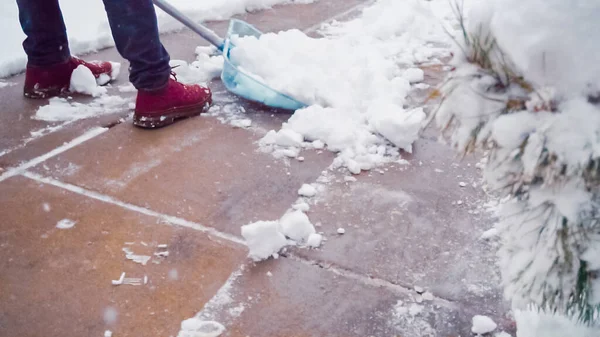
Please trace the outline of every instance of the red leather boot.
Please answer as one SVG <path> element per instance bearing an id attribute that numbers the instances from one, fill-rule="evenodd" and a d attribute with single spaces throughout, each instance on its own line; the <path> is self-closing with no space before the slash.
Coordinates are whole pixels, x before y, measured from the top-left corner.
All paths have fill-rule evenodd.
<path id="1" fill-rule="evenodd" d="M 115 79 L 120 69 L 120 64 L 116 63 L 95 61 L 87 62 L 72 56 L 67 62 L 51 66 L 39 67 L 27 65 L 24 89 L 24 96 L 30 98 L 46 98 L 60 95 L 62 93 L 68 91 L 70 83 L 71 74 L 79 65 L 83 65 L 91 70 L 92 73 L 96 78 L 98 84 L 103 85 Z"/>
<path id="2" fill-rule="evenodd" d="M 147 91 L 139 90 L 137 95 L 135 111 L 133 119 L 133 124 L 143 128 L 157 128 L 169 125 L 179 119 L 198 115 L 207 110 L 212 103 L 212 95 L 210 89 L 197 85 L 188 85 L 180 83 L 173 79 L 169 79 L 167 86 L 163 89 L 158 91 Z"/>

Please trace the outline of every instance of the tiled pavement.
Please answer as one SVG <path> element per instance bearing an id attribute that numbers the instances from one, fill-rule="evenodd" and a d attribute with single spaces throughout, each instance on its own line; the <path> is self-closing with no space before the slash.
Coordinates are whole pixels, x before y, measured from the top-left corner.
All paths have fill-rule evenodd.
<path id="1" fill-rule="evenodd" d="M 470 318 L 475 314 L 489 314 L 505 329 L 511 329 L 498 287 L 499 281 L 494 264 L 494 248 L 478 238 L 491 222 L 480 208 L 484 196 L 476 186 L 478 174 L 472 161 L 459 161 L 451 149 L 437 141 L 433 130 L 429 130 L 416 142 L 414 154 L 405 156 L 410 165 L 391 165 L 359 175 L 357 182 L 345 182 L 340 172 L 325 171 L 334 158 L 332 153 L 304 152 L 304 162 L 280 160 L 259 152 L 255 143 L 266 131 L 278 127 L 290 114 L 259 107 L 226 94 L 220 82 L 211 83 L 219 105 L 235 103 L 244 107 L 254 126 L 249 129 L 232 128 L 213 117 L 197 117 L 157 131 L 136 130 L 126 118 L 129 111 L 65 124 L 50 124 L 30 119 L 41 102 L 21 99 L 22 74 L 7 80 L 17 84 L 0 90 L 0 164 L 0 336 L 102 336 L 105 330 L 113 330 L 113 336 L 176 336 L 182 320 L 197 314 L 205 320 L 217 320 L 226 326 L 225 336 L 470 336 Z M 246 259 L 246 251 L 239 234 L 239 226 L 256 220 L 276 220 L 295 202 L 300 185 L 320 181 L 325 189 L 312 201 L 309 216 L 328 239 L 320 250 L 291 249 L 276 260 L 253 264 Z M 240 17 L 267 31 L 288 28 L 308 29 L 337 15 L 352 16 L 364 0 L 322 0 L 314 4 L 282 6 Z M 203 42 L 186 30 L 163 38 L 174 59 L 193 60 L 193 46 Z M 141 285 L 111 285 L 124 271 L 127 278 L 139 278 Z M 78 144 L 63 144 L 95 131 L 98 126 L 111 127 Z M 126 258 L 128 252 L 152 257 L 144 266 Z M 121 60 L 113 48 L 88 57 Z M 433 83 L 443 76 L 439 68 L 428 68 L 428 80 Z M 69 218 L 77 223 L 70 229 L 56 229 L 56 222 Z M 413 288 L 422 286 L 434 296 L 422 298 Z M 222 34 L 226 27 L 225 21 L 209 24 Z M 43 129 L 46 135 L 33 139 L 30 132 Z M 347 229 L 343 236 L 335 233 L 338 226 Z M 122 74 L 117 84 L 125 84 L 127 74 Z M 469 182 L 468 187 L 458 188 L 458 181 Z M 153 255 L 166 250 L 169 256 Z"/>

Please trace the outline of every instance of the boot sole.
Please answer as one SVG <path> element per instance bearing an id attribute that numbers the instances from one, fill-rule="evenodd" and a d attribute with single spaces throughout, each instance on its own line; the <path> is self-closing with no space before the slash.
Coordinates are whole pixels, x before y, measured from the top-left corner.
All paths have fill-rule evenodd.
<path id="1" fill-rule="evenodd" d="M 138 114 L 134 114 L 133 121 L 133 125 L 146 129 L 152 129 L 161 128 L 172 124 L 181 119 L 197 116 L 206 111 L 210 108 L 212 101 L 210 100 L 201 104 L 185 107 L 167 110 L 153 113 L 152 116 Z"/>
<path id="2" fill-rule="evenodd" d="M 51 88 L 49 89 L 40 89 L 42 90 L 30 89 L 31 90 L 24 89 L 24 97 L 32 99 L 42 99 L 60 96 L 63 94 L 68 92 L 68 88 Z"/>

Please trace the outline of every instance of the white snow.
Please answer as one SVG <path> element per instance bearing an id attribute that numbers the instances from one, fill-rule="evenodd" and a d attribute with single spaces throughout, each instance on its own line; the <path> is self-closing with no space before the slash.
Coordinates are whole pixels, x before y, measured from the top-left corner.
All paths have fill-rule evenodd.
<path id="1" fill-rule="evenodd" d="M 338 234 L 342 235 L 346 233 L 346 230 L 343 228 L 338 228 L 337 231 Z"/>
<path id="2" fill-rule="evenodd" d="M 304 139 L 302 135 L 298 133 L 293 130 L 287 129 L 283 129 L 278 131 L 275 138 L 275 144 L 285 147 L 297 147 L 301 145 Z"/>
<path id="3" fill-rule="evenodd" d="M 242 234 L 249 249 L 249 257 L 255 261 L 259 261 L 267 259 L 272 256 L 276 258 L 280 250 L 288 245 L 298 245 L 316 248 L 320 245 L 322 238 L 318 233 L 317 235 L 313 225 L 306 214 L 299 210 L 293 210 L 281 216 L 283 217 L 278 221 L 261 221 L 246 225 L 241 228 Z"/>
<path id="4" fill-rule="evenodd" d="M 410 68 L 406 70 L 405 70 L 402 76 L 404 78 L 410 82 L 411 84 L 420 82 L 424 80 L 424 72 L 422 69 L 418 68 Z"/>
<path id="5" fill-rule="evenodd" d="M 307 215 L 300 211 L 294 211 L 284 215 L 280 220 L 281 232 L 287 237 L 293 240 L 298 243 L 302 244 L 307 242 L 310 236 L 315 233 L 315 228 L 311 223 Z"/>
<path id="6" fill-rule="evenodd" d="M 274 221 L 260 221 L 251 224 L 245 225 L 241 227 L 241 233 L 244 238 L 249 249 L 249 257 L 255 261 L 264 260 L 278 253 L 281 249 L 287 245 L 287 241 L 284 234 L 281 233 L 278 222 Z"/>
<path id="7" fill-rule="evenodd" d="M 61 229 L 69 229 L 74 227 L 77 222 L 70 219 L 63 219 L 59 221 L 58 221 L 56 225 L 56 228 Z"/>
<path id="8" fill-rule="evenodd" d="M 484 232 L 480 237 L 481 239 L 485 240 L 489 240 L 498 236 L 498 229 L 494 227 Z"/>
<path id="9" fill-rule="evenodd" d="M 311 38 L 297 30 L 265 34 L 259 39 L 253 37 L 235 38 L 233 42 L 236 46 L 231 52 L 232 61 L 243 65 L 243 69 L 270 86 L 307 104 L 307 108 L 297 110 L 277 133 L 268 133 L 260 143 L 265 150 L 280 156 L 280 148 L 302 147 L 325 148 L 339 154 L 332 168 L 346 167 L 353 174 L 398 159 L 398 148 L 410 152 L 425 119 L 425 112 L 421 109 L 403 108 L 412 84 L 423 80 L 423 71 L 417 67 L 417 63 L 430 62 L 439 63 L 438 57 L 447 55 L 447 51 L 430 42 L 444 42 L 448 39 L 431 7 L 448 6 L 439 2 L 379 0 L 365 10 L 360 18 L 344 23 L 336 22 L 321 29 L 323 38 Z"/>
<path id="10" fill-rule="evenodd" d="M 480 315 L 475 315 L 472 319 L 472 332 L 476 334 L 483 334 L 492 332 L 497 328 L 497 324 L 490 318 L 486 316 Z"/>
<path id="11" fill-rule="evenodd" d="M 294 210 L 298 210 L 303 212 L 307 212 L 310 208 L 310 207 L 307 203 L 302 201 L 303 202 L 299 202 L 293 205 L 292 207 Z"/>
<path id="12" fill-rule="evenodd" d="M 104 335 L 104 337 L 112 337 L 112 333 L 113 335 L 112 331 L 108 330 L 105 330 Z"/>
<path id="13" fill-rule="evenodd" d="M 50 99 L 48 104 L 40 107 L 32 118 L 51 122 L 58 121 L 69 121 L 126 111 L 126 107 L 129 102 L 129 100 L 117 96 L 103 95 L 86 104 L 78 103 L 66 98 L 56 97 Z"/>
<path id="14" fill-rule="evenodd" d="M 323 239 L 322 235 L 317 233 L 314 233 L 310 234 L 307 240 L 307 246 L 314 248 L 318 248 L 321 244 Z"/>
<path id="15" fill-rule="evenodd" d="M 500 332 L 496 333 L 495 332 L 494 337 L 512 337 L 511 335 L 506 332 L 502 331 Z"/>
<path id="16" fill-rule="evenodd" d="M 204 84 L 214 78 L 218 77 L 221 73 L 224 61 L 223 56 L 219 55 L 214 56 L 204 53 L 204 49 L 196 48 L 197 56 L 197 60 L 189 64 L 185 61 L 181 60 L 171 60 L 170 63 L 173 71 L 176 75 L 179 82 L 187 84 Z"/>
<path id="17" fill-rule="evenodd" d="M 317 190 L 313 185 L 309 184 L 303 184 L 299 190 L 298 189 L 298 194 L 301 196 L 308 197 L 312 197 L 316 195 L 317 194 Z"/>
<path id="18" fill-rule="evenodd" d="M 598 337 L 598 327 L 590 327 L 580 324 L 573 320 L 563 316 L 550 314 L 531 309 L 532 310 L 515 310 L 514 314 L 518 329 L 516 337 L 563 337 L 567 336 L 572 337 Z"/>
<path id="19" fill-rule="evenodd" d="M 51 211 L 51 207 L 49 203 L 43 203 L 42 208 L 43 206 L 43 210 L 46 212 L 50 212 Z"/>
<path id="20" fill-rule="evenodd" d="M 95 78 L 90 69 L 83 65 L 79 65 L 73 72 L 71 76 L 70 82 L 70 86 L 69 91 L 74 92 L 90 95 L 94 97 L 97 97 L 106 93 L 107 89 L 104 87 L 98 85 Z"/>
<path id="21" fill-rule="evenodd" d="M 230 122 L 230 123 L 233 127 L 242 128 L 248 128 L 252 125 L 252 121 L 249 119 L 235 119 Z"/>
<path id="22" fill-rule="evenodd" d="M 126 259 L 131 260 L 136 263 L 143 264 L 141 265 L 146 265 L 147 263 L 151 258 L 151 256 L 147 255 L 145 255 L 135 254 L 131 249 L 127 247 L 123 247 L 122 250 L 125 254 Z"/>
<path id="23" fill-rule="evenodd" d="M 68 33 L 70 49 L 73 54 L 80 54 L 97 50 L 114 45 L 103 3 L 101 1 L 83 2 L 76 0 L 61 0 L 60 4 Z M 308 3 L 312 0 L 214 0 L 210 1 L 170 0 L 173 5 L 198 22 L 212 20 L 224 20 L 234 15 L 249 11 L 267 8 L 279 3 Z M 0 29 L 3 33 L 2 38 L 3 51 L 0 55 L 0 78 L 17 73 L 25 69 L 26 57 L 21 45 L 25 37 L 19 23 L 16 2 L 12 1 L 1 1 L 0 6 Z M 160 33 L 179 29 L 183 26 L 157 8 Z"/>
<path id="24" fill-rule="evenodd" d="M 176 337 L 218 337 L 225 331 L 225 327 L 221 323 L 214 321 L 204 321 L 194 317 L 186 320 L 182 321 L 181 325 L 181 329 Z"/>

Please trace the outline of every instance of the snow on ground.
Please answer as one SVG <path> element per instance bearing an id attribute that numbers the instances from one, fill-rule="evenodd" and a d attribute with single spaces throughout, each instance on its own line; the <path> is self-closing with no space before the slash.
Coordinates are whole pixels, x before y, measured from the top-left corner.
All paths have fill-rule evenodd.
<path id="1" fill-rule="evenodd" d="M 77 54 L 93 51 L 114 45 L 108 22 L 102 1 L 83 2 L 75 0 L 62 0 L 60 3 L 68 33 L 71 52 Z M 249 11 L 267 8 L 280 3 L 310 3 L 316 0 L 219 0 L 205 1 L 183 0 L 170 0 L 169 2 L 196 21 L 215 20 L 224 20 L 234 15 Z M 26 67 L 26 57 L 21 45 L 25 37 L 21 29 L 18 19 L 18 9 L 15 1 L 1 1 L 0 6 L 0 29 L 3 33 L 2 38 L 3 51 L 0 55 L 0 78 L 20 72 Z M 163 12 L 157 9 L 160 32 L 166 32 L 181 28 L 181 24 L 169 17 Z"/>
<path id="2" fill-rule="evenodd" d="M 90 103 L 86 104 L 75 102 L 70 98 L 64 98 L 56 97 L 50 99 L 48 104 L 40 107 L 36 113 L 32 118 L 34 119 L 52 122 L 63 121 L 71 121 L 79 119 L 94 117 L 106 114 L 121 112 L 127 109 L 130 100 L 117 96 L 103 95 L 95 99 Z"/>
<path id="3" fill-rule="evenodd" d="M 596 337 L 600 335 L 598 327 L 590 326 L 592 327 L 585 326 L 563 316 L 550 314 L 533 310 L 516 310 L 514 314 L 518 329 L 516 337 L 564 337 L 568 336 L 577 337 Z"/>
<path id="4" fill-rule="evenodd" d="M 440 45 L 448 40 L 438 16 L 445 11 L 437 8 L 435 12 L 429 7 L 442 7 L 448 4 L 438 1 L 430 3 L 418 0 L 399 1 L 381 0 L 363 11 L 361 18 L 344 23 L 335 22 L 321 29 L 322 38 L 311 38 L 297 30 L 265 34 L 259 39 L 248 37 L 234 39 L 235 48 L 231 51 L 231 59 L 254 77 L 274 88 L 307 104 L 308 108 L 297 110 L 279 131 L 271 131 L 260 142 L 263 151 L 272 152 L 277 156 L 298 157 L 301 148 L 320 148 L 324 147 L 339 154 L 333 167 L 346 167 L 354 175 L 384 163 L 399 160 L 398 148 L 410 152 L 425 119 L 423 108 L 404 108 L 412 85 L 423 80 L 423 71 L 415 66 L 424 63 L 440 63 L 439 58 L 448 55 L 448 50 Z"/>
<path id="5" fill-rule="evenodd" d="M 277 258 L 280 251 L 285 247 L 289 245 L 296 245 L 314 248 L 320 247 L 323 238 L 321 234 L 317 234 L 315 228 L 306 214 L 299 210 L 293 210 L 283 215 L 281 219 L 277 221 L 260 221 L 246 225 L 241 227 L 241 233 L 244 238 L 249 249 L 249 257 L 255 261 L 259 261 L 267 259 L 271 257 Z"/>

